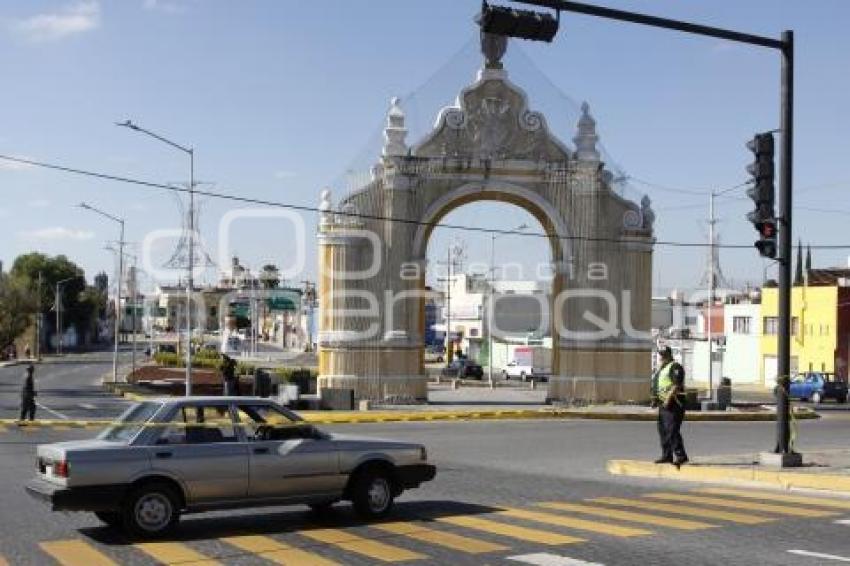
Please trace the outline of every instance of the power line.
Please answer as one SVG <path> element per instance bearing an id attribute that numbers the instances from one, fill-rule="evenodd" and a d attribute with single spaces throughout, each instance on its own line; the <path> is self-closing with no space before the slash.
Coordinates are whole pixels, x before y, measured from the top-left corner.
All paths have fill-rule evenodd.
<path id="1" fill-rule="evenodd" d="M 557 236 L 544 233 L 488 228 L 442 223 L 427 222 L 419 220 L 341 211 L 335 211 L 334 214 L 341 216 L 402 223 L 406 224 L 464 231 L 487 234 L 508 235 L 577 241 L 633 245 L 635 241 L 616 238 L 598 238 L 582 236 Z M 0 154 L 0 159 L 28 165 L 102 179 L 132 184 L 144 187 L 189 194 L 190 188 L 159 183 L 42 162 Z M 320 214 L 328 212 L 315 207 L 241 196 L 207 190 L 197 190 L 193 191 L 197 195 L 247 204 L 260 205 Z M 702 248 L 711 245 L 703 242 L 686 242 L 667 240 L 657 240 L 652 243 L 659 246 L 690 248 Z M 717 244 L 715 248 L 732 249 L 753 249 L 752 244 Z M 812 245 L 811 249 L 850 249 L 850 244 Z"/>

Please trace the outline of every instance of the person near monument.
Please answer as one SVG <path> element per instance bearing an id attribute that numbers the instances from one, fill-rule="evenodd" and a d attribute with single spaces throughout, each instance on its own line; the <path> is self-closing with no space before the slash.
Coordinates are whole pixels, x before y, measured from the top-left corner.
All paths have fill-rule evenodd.
<path id="1" fill-rule="evenodd" d="M 222 359 L 219 367 L 223 381 L 223 394 L 226 396 L 233 396 L 238 395 L 238 380 L 236 374 L 236 362 L 232 358 L 225 354 L 222 354 Z"/>
<path id="2" fill-rule="evenodd" d="M 654 462 L 658 464 L 669 463 L 678 467 L 689 461 L 681 434 L 681 427 L 684 419 L 685 411 L 684 381 L 685 375 L 684 368 L 673 359 L 672 350 L 668 345 L 658 348 L 658 368 L 652 378 L 652 406 L 658 408 L 658 430 L 662 452 L 661 457 Z"/>

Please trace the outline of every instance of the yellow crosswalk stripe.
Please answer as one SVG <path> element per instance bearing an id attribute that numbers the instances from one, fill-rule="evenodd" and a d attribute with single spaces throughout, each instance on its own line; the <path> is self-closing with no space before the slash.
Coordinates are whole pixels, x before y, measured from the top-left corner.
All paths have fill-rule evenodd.
<path id="1" fill-rule="evenodd" d="M 494 543 L 443 531 L 434 530 L 417 523 L 401 522 L 392 522 L 373 525 L 373 527 L 389 533 L 403 536 L 424 542 L 441 546 L 469 554 L 479 554 L 507 550 L 509 547 Z"/>
<path id="2" fill-rule="evenodd" d="M 538 512 L 521 509 L 506 509 L 498 512 L 499 515 L 522 519 L 581 530 L 621 537 L 643 536 L 653 534 L 652 531 L 634 527 L 614 525 L 582 519 L 573 518 L 555 514 Z"/>
<path id="3" fill-rule="evenodd" d="M 213 566 L 220 565 L 221 563 L 206 556 L 184 544 L 171 542 L 153 542 L 151 543 L 140 543 L 133 545 L 135 547 L 162 563 L 166 564 L 185 563 L 189 563 L 193 566 Z"/>
<path id="4" fill-rule="evenodd" d="M 400 562 L 428 558 L 425 555 L 399 547 L 368 539 L 337 529 L 312 529 L 297 532 L 301 535 L 323 543 L 333 545 L 348 551 L 359 554 L 385 562 Z"/>
<path id="5" fill-rule="evenodd" d="M 684 530 L 698 530 L 715 527 L 718 525 L 703 522 L 662 516 L 603 508 L 580 504 L 555 502 L 538 503 L 538 506 L 549 509 L 581 513 L 628 521 Z"/>
<path id="6" fill-rule="evenodd" d="M 266 560 L 286 566 L 338 566 L 338 563 L 313 553 L 280 542 L 270 537 L 257 535 L 224 537 L 220 540 L 247 552 L 257 555 Z"/>
<path id="7" fill-rule="evenodd" d="M 591 502 L 646 510 L 649 506 L 651 510 L 687 516 L 728 521 L 735 523 L 751 525 L 760 524 L 773 521 L 776 519 L 755 515 L 743 514 L 720 510 L 690 506 L 685 507 L 680 505 L 667 504 L 659 502 L 608 497 L 587 500 Z"/>
<path id="8" fill-rule="evenodd" d="M 848 510 L 846 509 L 850 509 L 850 500 L 827 499 L 816 497 L 783 494 L 760 491 L 750 491 L 722 488 L 704 488 L 696 491 L 700 493 L 738 497 L 742 497 L 752 499 L 765 499 L 771 501 L 803 504 Z"/>
<path id="9" fill-rule="evenodd" d="M 447 516 L 434 519 L 437 521 L 476 530 L 535 543 L 549 545 L 559 545 L 584 542 L 584 539 L 554 532 L 517 526 L 472 516 Z"/>
<path id="10" fill-rule="evenodd" d="M 54 558 L 57 562 L 63 566 L 117 566 L 117 563 L 84 541 L 71 539 L 69 540 L 58 540 L 39 543 L 42 550 Z"/>
<path id="11" fill-rule="evenodd" d="M 839 513 L 828 511 L 798 508 L 737 500 L 732 500 L 710 497 L 697 496 L 675 493 L 655 493 L 644 495 L 644 497 L 656 499 L 682 501 L 724 507 L 739 509 L 746 509 L 782 515 L 805 517 L 824 517 L 837 515 Z"/>

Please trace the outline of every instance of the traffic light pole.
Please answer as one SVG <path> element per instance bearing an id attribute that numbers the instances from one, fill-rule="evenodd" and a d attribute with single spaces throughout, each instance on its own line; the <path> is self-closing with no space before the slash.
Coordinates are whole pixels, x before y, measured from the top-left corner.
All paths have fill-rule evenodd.
<path id="1" fill-rule="evenodd" d="M 792 258 L 792 185 L 793 163 L 793 67 L 794 37 L 792 31 L 786 31 L 782 34 L 781 105 L 781 170 L 779 186 L 778 229 L 779 258 L 778 291 L 778 320 L 779 328 L 778 337 L 777 382 L 777 444 L 774 452 L 780 456 L 782 465 L 798 465 L 802 463 L 798 455 L 792 454 L 790 443 L 790 405 L 789 401 L 790 375 L 791 278 Z"/>
<path id="2" fill-rule="evenodd" d="M 772 459 L 764 457 L 763 461 L 787 466 L 800 465 L 800 456 L 791 452 L 790 437 L 788 392 L 790 377 L 790 320 L 791 298 L 792 212 L 793 105 L 793 58 L 794 44 L 792 31 L 785 31 L 779 39 L 632 12 L 602 7 L 564 0 L 513 0 L 518 3 L 666 29 L 780 50 L 782 58 L 781 109 L 781 128 L 782 134 L 778 245 L 779 259 L 778 320 L 779 324 L 777 362 L 779 383 L 777 405 L 777 444 Z"/>

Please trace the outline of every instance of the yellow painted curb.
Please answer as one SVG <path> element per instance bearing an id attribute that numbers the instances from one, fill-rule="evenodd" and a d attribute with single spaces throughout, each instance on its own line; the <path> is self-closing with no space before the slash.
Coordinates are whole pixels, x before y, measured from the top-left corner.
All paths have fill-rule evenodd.
<path id="1" fill-rule="evenodd" d="M 814 489 L 850 493 L 850 475 L 814 474 L 786 471 L 760 469 L 756 466 L 738 467 L 689 464 L 678 469 L 668 464 L 655 464 L 643 461 L 625 460 L 610 460 L 607 464 L 608 472 L 615 475 L 707 483 L 733 483 L 758 484 L 763 487 L 784 489 L 788 490 L 797 488 Z"/>

